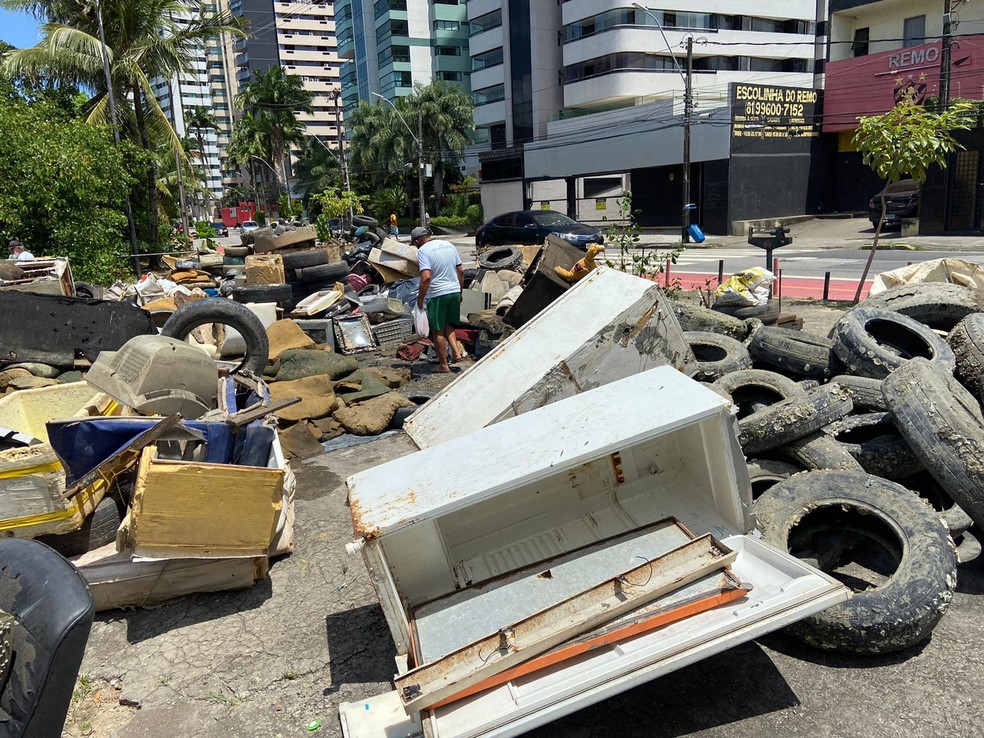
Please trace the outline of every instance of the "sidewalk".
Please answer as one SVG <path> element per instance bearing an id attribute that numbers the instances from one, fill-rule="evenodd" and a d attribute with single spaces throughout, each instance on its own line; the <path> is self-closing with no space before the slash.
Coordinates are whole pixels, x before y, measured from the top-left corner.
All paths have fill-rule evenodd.
<path id="1" fill-rule="evenodd" d="M 860 249 L 871 244 L 875 235 L 869 221 L 862 217 L 852 218 L 821 218 L 790 226 L 790 233 L 796 245 L 803 248 L 828 249 Z M 883 231 L 880 241 L 880 248 L 897 247 L 907 244 L 918 250 L 934 251 L 973 252 L 984 252 L 984 236 L 915 236 L 903 237 L 898 229 Z M 641 235 L 640 245 L 672 247 L 679 244 L 678 229 L 646 229 Z M 748 246 L 746 236 L 725 236 L 708 234 L 705 242 L 701 244 L 688 243 L 687 248 L 694 249 L 721 248 L 743 248 Z"/>

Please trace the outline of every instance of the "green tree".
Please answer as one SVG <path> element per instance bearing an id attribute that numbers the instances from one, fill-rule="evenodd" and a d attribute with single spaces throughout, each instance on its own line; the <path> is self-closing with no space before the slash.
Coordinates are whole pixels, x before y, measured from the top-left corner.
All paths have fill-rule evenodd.
<path id="1" fill-rule="evenodd" d="M 953 131 L 969 129 L 973 124 L 974 106 L 966 102 L 956 102 L 942 112 L 931 112 L 911 99 L 903 99 L 893 109 L 882 115 L 861 117 L 853 141 L 861 153 L 864 163 L 871 167 L 888 185 L 907 176 L 921 183 L 925 182 L 929 169 L 934 166 L 945 166 L 949 154 L 963 147 L 954 138 Z M 854 300 L 858 302 L 878 245 L 887 207 L 884 193 L 881 198 L 882 211 L 873 242 Z"/>
<path id="2" fill-rule="evenodd" d="M 417 85 L 409 96 L 398 99 L 393 106 L 381 101 L 375 103 L 361 102 L 347 124 L 352 133 L 353 165 L 363 173 L 370 173 L 379 186 L 398 178 L 404 182 L 409 193 L 417 188 L 417 124 L 419 115 L 424 160 L 432 165 L 435 202 L 434 215 L 438 213 L 443 195 L 445 176 L 457 173 L 470 133 L 474 128 L 472 101 L 461 89 L 440 80 L 426 86 Z"/>
<path id="3" fill-rule="evenodd" d="M 298 112 L 312 112 L 313 94 L 304 88 L 303 82 L 299 76 L 286 74 L 280 66 L 275 66 L 265 72 L 254 72 L 254 76 L 242 89 L 236 101 L 255 121 L 256 130 L 267 139 L 266 149 L 274 166 L 278 182 L 286 191 L 288 181 L 287 158 L 291 144 L 301 144 L 304 140 L 305 126 L 297 117 Z"/>
<path id="4" fill-rule="evenodd" d="M 115 147 L 109 127 L 87 125 L 80 121 L 62 119 L 51 105 L 22 103 L 0 105 L 0 227 L 0 241 L 18 237 L 35 255 L 64 256 L 70 259 L 74 275 L 79 279 L 106 284 L 127 272 L 129 248 L 123 237 L 125 226 L 124 197 L 135 181 L 128 172 L 127 151 L 132 146 Z"/>
<path id="5" fill-rule="evenodd" d="M 424 159 L 431 163 L 434 177 L 433 186 L 435 197 L 434 215 L 439 214 L 444 191 L 444 179 L 448 172 L 456 175 L 460 170 L 460 163 L 474 127 L 473 100 L 460 87 L 438 80 L 426 86 L 416 86 L 408 101 L 409 107 L 416 108 L 422 120 Z"/>
<path id="6" fill-rule="evenodd" d="M 339 188 L 332 187 L 312 197 L 316 204 L 321 209 L 321 213 L 315 222 L 315 228 L 319 240 L 328 241 L 331 236 L 330 220 L 339 219 L 348 214 L 350 210 L 358 213 L 362 212 L 363 204 L 363 198 L 353 192 L 344 191 Z"/>
<path id="7" fill-rule="evenodd" d="M 153 78 L 171 79 L 174 75 L 193 71 L 193 63 L 201 57 L 202 46 L 225 33 L 245 35 L 245 22 L 226 13 L 209 13 L 197 4 L 191 13 L 184 0 L 102 0 L 101 7 L 112 80 L 121 126 L 149 155 L 147 159 L 146 187 L 150 211 L 150 241 L 160 243 L 158 216 L 157 171 L 153 154 L 159 141 L 164 140 L 181 156 L 185 155 L 177 136 L 160 107 L 151 86 Z M 94 4 L 69 0 L 0 0 L 0 7 L 27 12 L 44 21 L 42 39 L 35 47 L 12 52 L 5 57 L 0 72 L 10 76 L 41 77 L 95 91 L 86 120 L 95 124 L 107 124 L 109 115 L 102 53 Z"/>
<path id="8" fill-rule="evenodd" d="M 262 201 L 258 189 L 258 183 L 261 176 L 266 183 L 267 174 L 272 168 L 270 161 L 269 138 L 262 132 L 259 120 L 247 111 L 235 123 L 230 144 L 227 150 L 227 165 L 249 170 L 253 193 L 252 193 L 258 207 Z M 270 200 L 268 192 L 265 199 Z M 257 158 L 263 163 L 258 165 Z"/>
<path id="9" fill-rule="evenodd" d="M 217 128 L 217 124 L 214 117 L 210 111 L 202 106 L 192 108 L 185 122 L 188 128 L 194 130 L 197 142 L 197 149 L 201 165 L 201 175 L 206 201 L 210 201 L 211 197 L 208 187 L 209 173 L 209 162 L 205 142 L 204 131 Z"/>
<path id="10" fill-rule="evenodd" d="M 295 171 L 297 189 L 305 193 L 305 201 L 309 201 L 311 194 L 323 191 L 329 187 L 342 185 L 341 169 L 334 155 L 310 135 L 305 141 L 298 155 L 298 159 Z"/>

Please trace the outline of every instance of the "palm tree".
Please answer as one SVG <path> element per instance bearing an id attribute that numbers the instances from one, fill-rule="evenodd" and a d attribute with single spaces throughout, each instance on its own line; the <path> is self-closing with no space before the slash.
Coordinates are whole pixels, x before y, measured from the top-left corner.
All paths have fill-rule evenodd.
<path id="1" fill-rule="evenodd" d="M 427 86 L 416 86 L 412 94 L 397 101 L 394 106 L 381 102 L 373 104 L 363 101 L 354 112 L 347 126 L 352 132 L 353 163 L 364 173 L 373 173 L 380 187 L 396 175 L 401 176 L 410 192 L 416 185 L 415 165 L 417 160 L 416 134 L 412 132 L 419 114 L 422 120 L 424 159 L 431 163 L 434 171 L 434 186 L 438 206 L 444 190 L 444 166 L 457 168 L 474 126 L 471 99 L 458 88 L 439 80 Z M 407 162 L 413 163 L 408 171 Z"/>
<path id="2" fill-rule="evenodd" d="M 461 88 L 439 80 L 425 87 L 417 86 L 407 102 L 422 118 L 424 156 L 432 165 L 434 176 L 435 215 L 439 213 L 444 187 L 444 167 L 448 165 L 457 169 L 474 127 L 473 104 L 471 99 Z"/>
<path id="3" fill-rule="evenodd" d="M 113 88 L 118 102 L 121 128 L 149 154 L 147 189 L 150 206 L 150 241 L 159 244 L 157 169 L 153 156 L 157 141 L 167 141 L 172 150 L 184 156 L 180 141 L 160 107 L 151 87 L 151 80 L 157 78 L 168 80 L 179 74 L 191 71 L 193 62 L 200 57 L 202 45 L 224 33 L 245 35 L 245 22 L 226 13 L 213 14 L 196 5 L 191 13 L 184 0 L 103 0 L 101 9 Z M 108 123 L 108 103 L 97 17 L 93 5 L 71 0 L 0 0 L 0 6 L 10 10 L 25 11 L 46 22 L 42 25 L 43 38 L 35 47 L 12 52 L 3 59 L 0 71 L 9 76 L 24 74 L 31 78 L 41 77 L 95 91 L 87 120 L 96 123 Z"/>
<path id="4" fill-rule="evenodd" d="M 284 188 L 288 188 L 287 156 L 290 145 L 304 142 L 305 125 L 296 118 L 299 112 L 312 112 L 313 94 L 304 88 L 301 78 L 295 75 L 286 74 L 281 67 L 275 66 L 264 72 L 254 72 L 254 76 L 242 89 L 236 100 L 243 110 L 251 114 L 261 132 L 268 138 L 270 155 L 277 168 L 278 185 L 281 175 Z"/>
<path id="5" fill-rule="evenodd" d="M 209 165 L 203 130 L 215 129 L 217 124 L 211 112 L 202 106 L 192 108 L 186 120 L 187 127 L 195 131 L 202 168 L 202 179 L 205 185 L 206 199 L 211 200 L 210 192 L 208 188 L 208 179 Z"/>
<path id="6" fill-rule="evenodd" d="M 227 164 L 241 169 L 248 168 L 253 187 L 255 204 L 259 207 L 259 199 L 257 195 L 257 174 L 256 159 L 262 161 L 266 166 L 260 168 L 265 181 L 267 171 L 272 168 L 270 161 L 269 139 L 264 133 L 258 120 L 248 111 L 235 122 L 230 144 L 227 150 Z"/>

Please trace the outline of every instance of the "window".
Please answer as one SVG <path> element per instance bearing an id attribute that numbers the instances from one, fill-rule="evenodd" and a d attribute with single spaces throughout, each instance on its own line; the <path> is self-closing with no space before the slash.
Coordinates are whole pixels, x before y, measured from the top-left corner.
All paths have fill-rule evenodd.
<path id="1" fill-rule="evenodd" d="M 434 53 L 438 56 L 460 56 L 461 52 L 461 48 L 458 46 L 453 46 L 439 45 L 434 47 Z"/>
<path id="2" fill-rule="evenodd" d="M 504 100 L 504 85 L 500 84 L 491 87 L 473 91 L 473 99 L 476 106 L 487 104 Z"/>
<path id="3" fill-rule="evenodd" d="M 903 47 L 906 48 L 923 44 L 925 41 L 925 26 L 926 16 L 922 15 L 904 19 L 903 27 Z"/>
<path id="4" fill-rule="evenodd" d="M 444 81 L 462 81 L 462 73 L 459 71 L 438 71 L 436 74 L 437 78 Z"/>
<path id="5" fill-rule="evenodd" d="M 470 21 L 470 27 L 471 31 L 470 35 L 474 35 L 495 28 L 501 27 L 501 8 L 494 11 L 478 17 Z"/>
<path id="6" fill-rule="evenodd" d="M 451 31 L 456 31 L 460 29 L 460 24 L 458 21 L 440 20 L 435 20 L 433 23 L 433 29 L 436 31 L 442 30 Z"/>
<path id="7" fill-rule="evenodd" d="M 476 71 L 503 64 L 503 49 L 499 47 L 472 57 L 472 70 Z"/>
<path id="8" fill-rule="evenodd" d="M 855 57 L 866 56 L 869 52 L 869 27 L 855 29 L 854 37 L 851 49 Z"/>

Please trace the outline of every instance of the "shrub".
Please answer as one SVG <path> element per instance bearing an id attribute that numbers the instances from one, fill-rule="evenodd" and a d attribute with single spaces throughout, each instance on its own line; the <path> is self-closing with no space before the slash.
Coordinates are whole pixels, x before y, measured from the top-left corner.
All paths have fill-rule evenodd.
<path id="1" fill-rule="evenodd" d="M 470 227 L 476 229 L 482 225 L 484 220 L 483 210 L 481 204 L 473 204 L 467 207 L 467 220 Z"/>

